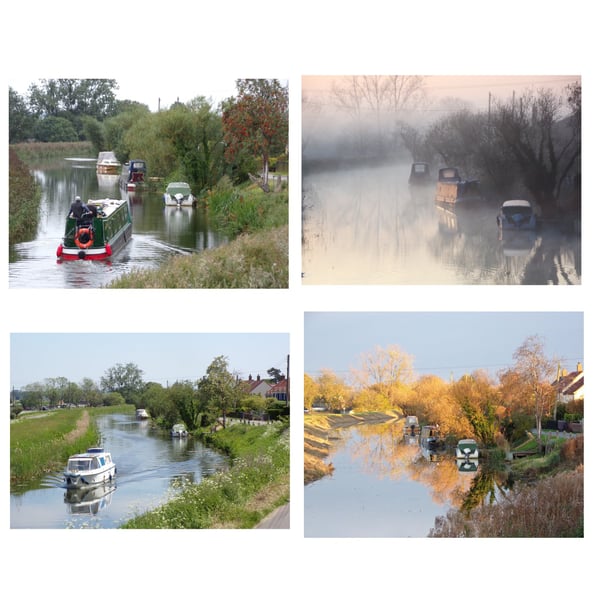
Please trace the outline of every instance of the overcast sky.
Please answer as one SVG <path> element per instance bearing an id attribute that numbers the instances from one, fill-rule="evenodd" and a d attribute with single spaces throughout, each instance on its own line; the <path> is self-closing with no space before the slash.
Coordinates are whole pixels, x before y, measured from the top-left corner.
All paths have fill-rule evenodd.
<path id="1" fill-rule="evenodd" d="M 81 333 L 13 333 L 11 337 L 11 387 L 17 389 L 29 383 L 42 382 L 47 378 L 64 377 L 73 382 L 80 383 L 83 378 L 89 378 L 98 383 L 107 370 L 118 364 L 133 363 L 143 371 L 143 379 L 165 385 L 184 380 L 196 381 L 206 373 L 206 369 L 215 357 L 222 355 L 228 358 L 229 370 L 243 378 L 261 376 L 268 377 L 267 370 L 274 367 L 286 374 L 289 339 L 288 334 L 266 333 L 226 334 L 210 333 L 141 333 Z"/>
<path id="2" fill-rule="evenodd" d="M 539 335 L 544 343 L 547 358 L 562 358 L 561 366 L 574 371 L 578 361 L 583 362 L 583 315 L 579 312 L 552 313 L 536 312 L 446 312 L 406 312 L 400 313 L 380 312 L 310 312 L 305 314 L 305 372 L 312 376 L 318 376 L 320 369 L 331 369 L 342 377 L 350 376 L 350 369 L 361 367 L 361 354 L 374 351 L 377 346 L 384 348 L 394 344 L 413 357 L 413 366 L 416 376 L 431 374 L 446 380 L 455 379 L 482 368 L 494 377 L 498 370 L 514 365 L 513 354 L 529 335 Z"/>

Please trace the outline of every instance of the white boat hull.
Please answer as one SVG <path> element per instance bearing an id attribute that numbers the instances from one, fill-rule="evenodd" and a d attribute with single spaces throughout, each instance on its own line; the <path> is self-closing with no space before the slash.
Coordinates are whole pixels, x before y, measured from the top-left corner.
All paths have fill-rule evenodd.
<path id="1" fill-rule="evenodd" d="M 96 486 L 112 482 L 116 474 L 116 466 L 113 464 L 93 471 L 83 471 L 75 472 L 65 471 L 64 474 L 65 487 L 68 489 L 77 489 Z"/>

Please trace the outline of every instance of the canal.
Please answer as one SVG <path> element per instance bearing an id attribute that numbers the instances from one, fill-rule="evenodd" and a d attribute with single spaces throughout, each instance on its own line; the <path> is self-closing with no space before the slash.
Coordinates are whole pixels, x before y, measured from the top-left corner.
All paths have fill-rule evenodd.
<path id="1" fill-rule="evenodd" d="M 206 211 L 202 207 L 164 207 L 161 187 L 154 191 L 128 192 L 121 189 L 117 175 L 97 175 L 95 165 L 96 159 L 66 158 L 51 165 L 33 169 L 33 174 L 42 190 L 39 224 L 30 241 L 18 244 L 10 248 L 9 283 L 10 288 L 99 288 L 107 285 L 112 280 L 134 269 L 157 267 L 172 255 L 203 251 L 228 243 L 227 236 L 211 228 Z M 127 246 L 109 261 L 81 261 L 57 262 L 56 251 L 64 233 L 66 215 L 75 196 L 80 196 L 83 200 L 103 198 L 129 198 L 133 223 L 133 236 Z"/>
<path id="2" fill-rule="evenodd" d="M 110 451 L 117 468 L 117 478 L 114 486 L 100 486 L 87 492 L 65 490 L 62 486 L 62 472 L 49 474 L 35 489 L 13 490 L 10 495 L 10 528 L 60 529 L 73 528 L 93 528 L 108 529 L 117 528 L 125 521 L 165 502 L 186 483 L 199 483 L 202 479 L 228 467 L 227 458 L 190 437 L 182 439 L 171 439 L 167 433 L 152 429 L 148 421 L 139 421 L 132 416 L 115 414 L 99 417 L 97 422 L 105 450 Z"/>
<path id="3" fill-rule="evenodd" d="M 303 284 L 491 284 L 514 285 L 565 285 L 581 283 L 581 237 L 576 226 L 546 222 L 536 231 L 516 231 L 500 234 L 496 222 L 499 205 L 486 200 L 463 207 L 438 206 L 435 202 L 435 185 L 411 190 L 408 184 L 410 164 L 395 164 L 375 167 L 353 168 L 303 174 Z"/>
<path id="4" fill-rule="evenodd" d="M 481 478 L 482 468 L 480 464 L 472 465 L 473 470 L 456 461 L 452 449 L 439 452 L 426 451 L 418 444 L 418 437 L 404 437 L 402 423 L 364 425 L 329 431 L 329 440 L 333 444 L 328 459 L 334 466 L 333 474 L 306 486 L 304 490 L 304 517 L 305 537 L 426 537 L 434 527 L 436 517 L 445 516 L 450 508 L 459 508 L 472 497 L 472 489 Z"/>

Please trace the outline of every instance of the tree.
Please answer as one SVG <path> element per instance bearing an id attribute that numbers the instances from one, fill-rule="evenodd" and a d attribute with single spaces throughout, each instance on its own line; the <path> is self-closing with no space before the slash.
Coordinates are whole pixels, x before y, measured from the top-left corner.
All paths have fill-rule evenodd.
<path id="1" fill-rule="evenodd" d="M 167 398 L 176 407 L 181 418 L 185 424 L 188 431 L 192 431 L 196 429 L 198 425 L 198 419 L 203 407 L 198 393 L 191 382 L 187 381 L 183 382 L 178 382 L 171 386 L 167 391 Z"/>
<path id="2" fill-rule="evenodd" d="M 238 96 L 225 103 L 222 118 L 224 131 L 225 157 L 230 163 L 234 163 L 240 154 L 247 150 L 262 160 L 261 188 L 266 192 L 270 190 L 268 181 L 269 159 L 273 154 L 287 151 L 288 135 L 288 90 L 276 80 L 264 79 L 240 79 L 236 81 Z"/>
<path id="3" fill-rule="evenodd" d="M 313 378 L 306 374 L 304 374 L 304 408 L 310 410 L 314 402 L 318 396 L 318 385 Z"/>
<path id="4" fill-rule="evenodd" d="M 221 415 L 223 428 L 226 426 L 226 418 L 227 412 L 235 407 L 242 394 L 242 389 L 238 384 L 237 378 L 228 371 L 228 359 L 224 356 L 220 355 L 213 360 L 206 370 L 206 374 L 202 379 L 197 382 L 200 400 L 212 414 Z"/>
<path id="5" fill-rule="evenodd" d="M 271 379 L 274 383 L 277 383 L 285 379 L 285 376 L 280 369 L 278 369 L 273 367 L 269 369 L 268 368 L 267 372 Z"/>
<path id="6" fill-rule="evenodd" d="M 9 144 L 19 143 L 25 141 L 33 136 L 33 131 L 34 119 L 27 106 L 25 99 L 18 94 L 15 90 L 9 87 Z"/>
<path id="7" fill-rule="evenodd" d="M 103 392 L 116 392 L 120 393 L 128 404 L 135 404 L 143 390 L 144 384 L 142 378 L 143 372 L 133 363 L 128 363 L 125 365 L 119 363 L 115 366 L 108 369 L 105 374 L 101 379 L 100 385 Z"/>
<path id="8" fill-rule="evenodd" d="M 533 412 L 535 419 L 538 444 L 541 448 L 541 440 L 542 420 L 550 412 L 554 399 L 554 391 L 550 384 L 551 380 L 557 369 L 557 363 L 545 357 L 543 339 L 536 335 L 528 337 L 512 356 L 516 361 L 513 370 L 520 380 L 523 392 L 528 403 L 529 410 Z"/>
<path id="9" fill-rule="evenodd" d="M 330 410 L 336 410 L 344 412 L 347 407 L 350 394 L 348 387 L 343 380 L 332 371 L 327 369 L 323 369 L 320 374 L 317 380 L 318 392 L 319 397 L 322 398 Z"/>

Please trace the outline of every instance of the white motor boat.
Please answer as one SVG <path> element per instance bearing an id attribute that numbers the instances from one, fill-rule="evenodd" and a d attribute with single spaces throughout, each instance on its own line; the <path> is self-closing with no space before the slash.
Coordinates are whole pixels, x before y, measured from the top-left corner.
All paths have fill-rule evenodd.
<path id="1" fill-rule="evenodd" d="M 107 483 L 112 482 L 116 475 L 117 470 L 110 453 L 99 447 L 90 448 L 84 453 L 72 455 L 69 459 L 64 474 L 64 486 L 68 489 L 73 489 L 96 486 Z"/>

